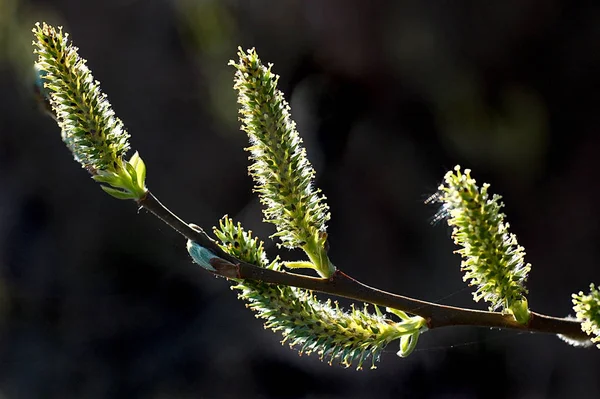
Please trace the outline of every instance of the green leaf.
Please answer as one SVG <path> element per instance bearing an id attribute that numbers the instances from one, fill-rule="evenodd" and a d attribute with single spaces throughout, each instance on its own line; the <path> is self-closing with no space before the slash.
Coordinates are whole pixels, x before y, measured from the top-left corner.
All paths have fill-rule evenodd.
<path id="1" fill-rule="evenodd" d="M 408 356 L 412 353 L 415 348 L 418 341 L 419 332 L 416 333 L 402 336 L 400 339 L 400 351 L 396 354 L 400 357 L 404 358 Z"/>
<path id="2" fill-rule="evenodd" d="M 129 162 L 133 165 L 137 173 L 137 186 L 145 191 L 146 168 L 146 166 L 143 160 L 139 155 L 137 151 L 136 151 Z"/>
<path id="3" fill-rule="evenodd" d="M 136 151 L 131 157 L 129 161 L 129 162 L 135 169 L 137 166 L 137 165 L 141 159 L 138 152 Z"/>
<path id="4" fill-rule="evenodd" d="M 290 262 L 283 262 L 283 264 L 286 268 L 291 269 L 315 269 L 316 271 L 316 267 L 314 263 L 303 261 L 294 261 Z"/>
<path id="5" fill-rule="evenodd" d="M 387 307 L 386 310 L 391 313 L 399 317 L 401 320 L 408 321 L 412 320 L 412 318 L 408 316 L 405 312 L 400 310 Z"/>
<path id="6" fill-rule="evenodd" d="M 104 172 L 102 171 L 95 175 L 92 175 L 92 179 L 100 183 L 105 183 L 116 187 L 123 186 L 123 181 L 121 176 L 115 173 L 111 172 Z"/>
<path id="7" fill-rule="evenodd" d="M 100 187 L 107 193 L 115 198 L 125 200 L 129 200 L 134 199 L 137 197 L 135 195 L 130 192 L 126 192 L 121 190 L 112 188 L 107 186 L 101 185 Z"/>
<path id="8" fill-rule="evenodd" d="M 128 182 L 127 180 L 128 185 L 132 187 L 136 187 L 137 185 L 137 174 L 136 170 L 133 165 L 126 161 L 122 162 L 124 163 L 126 173 L 122 174 L 127 177 Z"/>

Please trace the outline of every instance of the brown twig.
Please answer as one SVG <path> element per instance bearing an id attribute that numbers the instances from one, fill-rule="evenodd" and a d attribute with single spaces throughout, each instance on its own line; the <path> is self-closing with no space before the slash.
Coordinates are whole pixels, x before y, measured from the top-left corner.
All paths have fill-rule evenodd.
<path id="1" fill-rule="evenodd" d="M 577 320 L 552 317 L 532 312 L 529 322 L 525 325 L 519 324 L 511 315 L 442 305 L 419 300 L 383 291 L 366 285 L 338 270 L 328 279 L 316 278 L 293 273 L 262 268 L 239 260 L 224 252 L 204 231 L 194 229 L 163 205 L 152 193 L 148 192 L 146 197 L 138 201 L 139 207 L 147 210 L 185 237 L 212 251 L 218 256 L 227 261 L 216 264 L 216 274 L 228 278 L 249 279 L 275 284 L 302 288 L 400 310 L 426 318 L 429 329 L 452 326 L 473 326 L 510 329 L 539 333 L 560 334 L 579 341 L 587 340 L 588 336 L 581 330 L 581 322 Z"/>

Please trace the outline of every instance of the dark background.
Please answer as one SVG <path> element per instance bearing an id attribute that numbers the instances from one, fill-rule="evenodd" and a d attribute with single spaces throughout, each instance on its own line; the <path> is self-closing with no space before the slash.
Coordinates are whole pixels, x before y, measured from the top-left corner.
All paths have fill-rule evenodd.
<path id="1" fill-rule="evenodd" d="M 422 204 L 456 163 L 473 169 L 474 177 L 505 197 L 507 218 L 533 266 L 528 283 L 530 305 L 535 311 L 560 316 L 572 313 L 570 295 L 599 280 L 599 170 L 600 8 L 597 1 L 519 0 L 502 1 L 294 0 L 163 0 L 48 1 L 0 0 L 0 392 L 8 398 L 600 398 L 600 351 L 570 347 L 555 337 L 471 328 L 449 328 L 423 334 L 417 350 L 407 359 L 396 358 L 397 342 L 388 347 L 376 370 L 355 371 L 321 363 L 315 356 L 300 356 L 279 344 L 280 335 L 265 330 L 224 282 L 194 267 L 185 250 L 185 241 L 150 215 L 137 212 L 133 204 L 109 198 L 71 158 L 53 121 L 40 113 L 32 95 L 31 27 L 38 20 L 66 27 L 132 136 L 132 147 L 140 152 L 148 167 L 148 185 L 158 197 L 185 220 L 209 228 L 227 213 L 265 239 L 274 229 L 264 223 L 247 172 L 246 136 L 240 131 L 229 60 L 235 56 L 237 46 L 256 47 L 264 62 L 273 62 L 318 176 L 317 184 L 326 193 L 332 214 L 329 229 L 332 259 L 337 266 L 371 286 L 428 300 L 483 309 L 485 304 L 474 304 L 463 281 L 447 225 L 430 223 L 436 209 Z M 266 240 L 272 258 L 278 249 Z M 282 252 L 290 259 L 301 254 Z"/>

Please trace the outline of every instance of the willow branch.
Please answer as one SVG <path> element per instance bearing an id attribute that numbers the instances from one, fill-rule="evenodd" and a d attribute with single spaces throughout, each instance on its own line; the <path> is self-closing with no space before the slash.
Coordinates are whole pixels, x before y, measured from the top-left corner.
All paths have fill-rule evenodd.
<path id="1" fill-rule="evenodd" d="M 211 250 L 218 256 L 227 261 L 216 265 L 214 274 L 227 278 L 246 279 L 260 281 L 266 283 L 297 287 L 400 310 L 426 318 L 429 329 L 453 326 L 472 326 L 509 329 L 540 333 L 560 334 L 576 340 L 587 340 L 588 336 L 581 329 L 581 320 L 558 318 L 532 312 L 529 322 L 524 325 L 517 322 L 511 315 L 456 307 L 437 304 L 387 292 L 366 285 L 338 270 L 330 278 L 325 279 L 263 268 L 241 261 L 224 252 L 204 231 L 194 229 L 162 204 L 149 190 L 145 197 L 137 201 L 140 208 L 146 209 L 183 236 Z"/>

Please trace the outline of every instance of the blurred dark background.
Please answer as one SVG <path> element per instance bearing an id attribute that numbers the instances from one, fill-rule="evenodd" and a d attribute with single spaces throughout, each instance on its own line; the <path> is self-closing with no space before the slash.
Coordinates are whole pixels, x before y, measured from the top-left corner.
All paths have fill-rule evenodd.
<path id="1" fill-rule="evenodd" d="M 152 0 L 146 1 L 0 0 L 0 397 L 13 398 L 600 398 L 600 351 L 570 347 L 555 337 L 471 328 L 444 329 L 424 334 L 416 351 L 407 359 L 396 358 L 397 343 L 390 345 L 374 372 L 333 367 L 279 345 L 280 336 L 266 330 L 223 281 L 195 268 L 186 253 L 183 239 L 150 215 L 106 195 L 72 159 L 53 120 L 40 113 L 32 95 L 32 26 L 36 20 L 65 26 L 132 135 L 132 145 L 148 164 L 148 185 L 158 197 L 185 220 L 209 228 L 227 213 L 265 239 L 272 257 L 279 251 L 268 237 L 274 229 L 264 223 L 247 172 L 246 136 L 239 129 L 232 67 L 226 66 L 239 47 L 256 47 L 263 61 L 273 63 L 305 142 L 331 209 L 330 255 L 336 265 L 369 285 L 427 300 L 485 309 L 485 304 L 473 304 L 470 289 L 465 287 L 447 226 L 430 224 L 436 209 L 422 203 L 436 189 L 445 171 L 457 164 L 474 169 L 473 176 L 504 196 L 508 218 L 533 267 L 528 283 L 530 304 L 535 311 L 561 316 L 571 313 L 570 295 L 600 280 L 599 168 L 600 6 L 597 1 L 519 0 L 498 1 L 302 0 Z M 288 259 L 300 254 L 281 252 Z"/>

